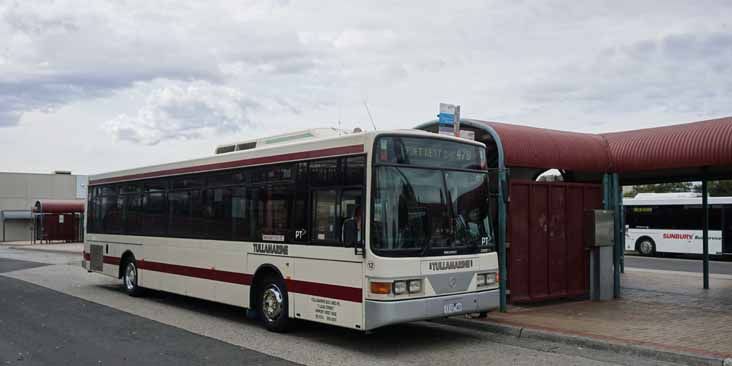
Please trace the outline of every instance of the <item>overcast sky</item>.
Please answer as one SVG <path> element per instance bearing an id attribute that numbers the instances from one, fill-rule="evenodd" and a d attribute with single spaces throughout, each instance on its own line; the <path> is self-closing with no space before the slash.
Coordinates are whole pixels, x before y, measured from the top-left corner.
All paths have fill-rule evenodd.
<path id="1" fill-rule="evenodd" d="M 587 132 L 603 132 L 680 123 L 732 115 L 732 1 L 457 1 L 351 1 L 287 0 L 219 2 L 209 1 L 86 1 L 0 0 L 0 171 L 47 172 L 58 169 L 88 174 L 210 155 L 218 144 L 318 126 L 371 128 L 363 103 L 367 101 L 379 129 L 408 128 L 435 117 L 439 102 L 461 103 L 463 116 L 542 127 Z"/>

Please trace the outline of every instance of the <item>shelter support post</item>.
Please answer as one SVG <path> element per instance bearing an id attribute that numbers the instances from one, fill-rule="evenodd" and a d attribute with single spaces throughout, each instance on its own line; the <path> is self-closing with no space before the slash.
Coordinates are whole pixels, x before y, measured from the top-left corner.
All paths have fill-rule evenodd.
<path id="1" fill-rule="evenodd" d="M 620 274 L 622 242 L 621 238 L 620 217 L 621 215 L 619 202 L 622 198 L 619 189 L 619 179 L 618 174 L 605 174 L 603 177 L 603 209 L 614 211 L 614 244 L 612 252 L 613 256 L 613 297 L 619 298 L 621 294 L 620 285 Z"/>
<path id="2" fill-rule="evenodd" d="M 620 244 L 620 273 L 624 273 L 624 265 L 626 242 L 626 231 L 624 210 L 623 201 L 623 191 L 622 186 L 618 183 L 618 214 L 619 220 L 618 233 Z"/>
<path id="3" fill-rule="evenodd" d="M 614 266 L 613 264 L 614 277 L 613 294 L 615 298 L 619 298 L 621 294 L 621 289 L 620 285 L 621 279 L 620 275 L 623 257 L 622 259 L 624 249 L 622 241 L 622 229 L 621 225 L 622 209 L 622 196 L 619 181 L 619 177 L 617 173 L 611 174 L 611 195 L 612 209 L 614 212 Z"/>
<path id="4" fill-rule="evenodd" d="M 609 199 L 610 186 L 609 188 L 610 183 L 609 174 L 604 174 L 602 178 L 602 207 L 606 210 L 610 209 L 610 197 Z M 591 255 L 590 262 L 590 284 L 594 284 L 597 283 L 597 278 L 595 278 L 597 270 L 595 267 L 597 266 Z M 592 295 L 592 285 L 590 285 L 590 292 Z"/>
<path id="5" fill-rule="evenodd" d="M 709 239 L 708 233 L 709 229 L 709 216 L 708 193 L 708 183 L 706 173 L 702 181 L 702 195 L 703 217 L 703 289 L 709 289 L 709 247 L 708 243 Z"/>
<path id="6" fill-rule="evenodd" d="M 499 282 L 500 292 L 500 312 L 507 312 L 507 250 L 506 246 L 507 208 L 508 195 L 507 186 L 507 178 L 506 169 L 500 165 L 498 173 L 498 237 L 499 271 L 500 278 Z"/>

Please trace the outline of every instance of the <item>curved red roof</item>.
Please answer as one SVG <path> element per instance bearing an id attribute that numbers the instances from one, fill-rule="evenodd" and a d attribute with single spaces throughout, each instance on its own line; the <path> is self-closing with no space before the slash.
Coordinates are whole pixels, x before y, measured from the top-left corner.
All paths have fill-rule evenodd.
<path id="1" fill-rule="evenodd" d="M 732 166 L 732 117 L 723 118 L 698 122 L 653 128 L 602 134 L 601 136 L 606 139 L 613 172 L 632 172 L 684 168 L 697 168 L 711 166 Z"/>
<path id="2" fill-rule="evenodd" d="M 732 117 L 653 128 L 601 134 L 577 133 L 496 122 L 467 119 L 461 121 L 464 125 L 489 131 L 500 139 L 504 154 L 505 167 L 517 167 L 547 169 L 554 168 L 577 172 L 596 173 L 616 172 L 621 174 L 621 178 L 627 183 L 633 181 L 665 181 L 685 179 L 697 179 L 703 174 L 723 180 L 732 174 Z M 438 122 L 433 120 L 416 128 L 425 128 Z"/>
<path id="3" fill-rule="evenodd" d="M 470 120 L 460 121 L 476 125 L 483 124 L 493 129 L 500 138 L 504 152 L 504 161 L 506 167 L 554 168 L 572 171 L 593 172 L 608 172 L 610 165 L 610 161 L 605 143 L 602 136 L 593 134 L 570 132 L 487 121 Z"/>
<path id="4" fill-rule="evenodd" d="M 68 213 L 83 213 L 85 210 L 85 202 L 82 200 L 38 200 L 33 208 L 33 211 L 39 213 L 53 213 L 57 214 Z"/>

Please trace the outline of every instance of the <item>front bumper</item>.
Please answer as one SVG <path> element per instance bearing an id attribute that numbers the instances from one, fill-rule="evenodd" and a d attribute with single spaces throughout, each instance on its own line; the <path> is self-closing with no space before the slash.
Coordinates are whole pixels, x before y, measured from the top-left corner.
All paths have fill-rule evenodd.
<path id="1" fill-rule="evenodd" d="M 373 329 L 391 324 L 450 316 L 481 312 L 498 308 L 500 299 L 498 288 L 484 291 L 462 294 L 408 300 L 390 301 L 381 301 L 365 300 L 365 319 L 366 323 L 365 330 Z M 445 314 L 445 305 L 462 303 L 462 310 Z"/>

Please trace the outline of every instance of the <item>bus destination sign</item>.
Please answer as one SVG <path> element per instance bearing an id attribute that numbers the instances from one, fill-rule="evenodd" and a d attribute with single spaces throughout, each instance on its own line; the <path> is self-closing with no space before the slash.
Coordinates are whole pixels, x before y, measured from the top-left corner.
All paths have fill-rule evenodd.
<path id="1" fill-rule="evenodd" d="M 459 147 L 452 149 L 445 149 L 437 147 L 432 147 L 414 146 L 410 145 L 406 147 L 408 156 L 411 158 L 422 159 L 435 159 L 445 161 L 469 161 L 475 158 L 474 156 L 475 148 L 472 146 Z"/>
<path id="2" fill-rule="evenodd" d="M 448 168 L 471 169 L 481 169 L 485 160 L 485 153 L 480 146 L 471 144 L 439 139 L 406 137 L 381 137 L 377 143 L 378 151 L 377 157 L 379 162 Z"/>

